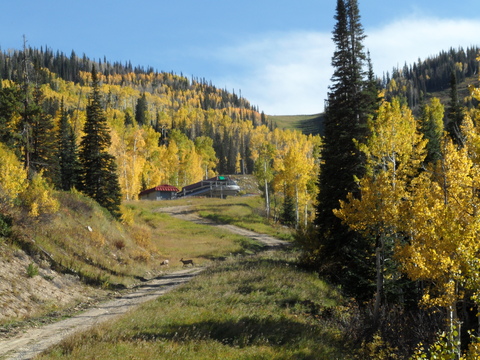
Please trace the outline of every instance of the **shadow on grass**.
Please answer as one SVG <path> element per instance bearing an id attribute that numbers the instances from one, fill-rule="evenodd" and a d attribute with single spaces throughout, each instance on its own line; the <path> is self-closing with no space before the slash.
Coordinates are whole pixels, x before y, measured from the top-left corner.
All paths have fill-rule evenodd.
<path id="1" fill-rule="evenodd" d="M 263 346 L 295 348 L 306 346 L 310 349 L 334 346 L 340 346 L 339 341 L 332 335 L 324 331 L 317 325 L 306 324 L 286 318 L 274 319 L 270 318 L 259 318 L 245 316 L 239 319 L 218 321 L 211 320 L 183 325 L 172 325 L 163 327 L 160 331 L 144 331 L 139 333 L 131 340 L 138 341 L 148 341 L 165 340 L 178 342 L 201 341 L 213 340 L 227 346 L 244 348 L 250 346 Z M 319 359 L 314 356 L 317 352 L 313 351 L 312 356 L 304 359 Z"/>
<path id="2" fill-rule="evenodd" d="M 271 258 L 263 258 L 252 257 L 248 258 L 242 259 L 237 259 L 236 261 L 218 268 L 214 267 L 207 269 L 207 273 L 224 273 L 230 271 L 248 270 L 252 270 L 261 271 L 262 268 L 277 268 L 279 269 L 287 267 L 296 267 L 298 271 L 309 273 L 309 271 L 304 269 L 299 266 L 301 264 L 296 260 L 287 260 Z M 225 258 L 219 260 L 226 260 Z"/>

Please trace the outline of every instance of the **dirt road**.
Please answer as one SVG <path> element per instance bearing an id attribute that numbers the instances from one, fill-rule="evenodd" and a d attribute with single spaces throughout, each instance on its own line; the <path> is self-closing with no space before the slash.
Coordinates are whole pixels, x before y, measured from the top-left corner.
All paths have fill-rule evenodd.
<path id="1" fill-rule="evenodd" d="M 219 224 L 199 216 L 193 211 L 191 206 L 185 205 L 187 206 L 176 206 L 159 208 L 155 211 L 167 213 L 175 217 L 201 224 L 209 225 L 218 227 L 226 230 L 230 232 L 244 236 L 258 241 L 269 247 L 279 247 L 288 246 L 289 243 L 285 241 L 277 239 L 268 235 L 260 234 L 233 225 L 223 224 Z"/>
<path id="2" fill-rule="evenodd" d="M 33 328 L 8 339 L 0 340 L 0 359 L 19 360 L 31 359 L 49 347 L 58 343 L 68 336 L 76 332 L 84 330 L 109 320 L 116 316 L 123 314 L 142 303 L 162 295 L 179 285 L 188 281 L 204 269 L 198 268 L 191 268 L 174 272 L 149 281 L 137 287 L 131 293 L 110 301 L 101 304 L 73 317 L 38 328 Z M 187 206 L 161 208 L 157 210 L 188 221 L 219 227 L 231 232 L 255 239 L 269 247 L 278 247 L 287 245 L 287 242 L 265 235 L 259 234 L 231 225 L 218 224 L 202 218 L 197 215 Z"/>
<path id="3" fill-rule="evenodd" d="M 39 328 L 30 329 L 16 337 L 0 341 L 0 359 L 13 359 L 17 360 L 30 359 L 37 355 L 51 346 L 58 343 L 67 336 L 95 325 L 105 322 L 118 315 L 123 314 L 142 303 L 162 295 L 179 285 L 186 282 L 203 270 L 200 268 L 195 268 L 177 271 L 149 281 L 139 286 L 132 292 L 117 299 L 106 302 L 95 307 L 79 315 Z"/>

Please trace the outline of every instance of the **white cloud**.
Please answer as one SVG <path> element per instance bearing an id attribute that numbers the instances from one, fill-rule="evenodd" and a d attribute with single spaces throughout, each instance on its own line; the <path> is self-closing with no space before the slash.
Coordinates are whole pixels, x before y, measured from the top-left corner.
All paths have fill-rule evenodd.
<path id="1" fill-rule="evenodd" d="M 461 47 L 466 48 L 470 46 L 480 45 L 480 21 L 466 20 L 459 20 L 411 17 L 399 20 L 384 27 L 365 31 L 368 36 L 364 43 L 371 53 L 375 73 L 381 76 L 383 72 L 390 71 L 395 67 L 402 67 L 406 63 L 410 65 L 417 62 L 419 58 L 423 60 L 432 55 L 436 55 L 441 51 Z"/>
<path id="2" fill-rule="evenodd" d="M 219 84 L 224 84 L 229 88 L 241 89 L 243 95 L 267 114 L 310 114 L 317 113 L 323 110 L 323 103 L 326 93 L 324 89 L 331 75 L 330 61 L 333 47 L 329 34 L 325 34 L 310 32 L 297 32 L 295 33 L 275 33 L 243 44 L 222 49 L 219 56 L 223 62 L 228 62 L 235 65 L 236 71 L 227 77 L 214 81 Z"/>
<path id="3" fill-rule="evenodd" d="M 219 62 L 232 66 L 236 69 L 226 77 L 214 80 L 217 85 L 224 84 L 227 88 L 242 89 L 242 95 L 268 114 L 292 115 L 297 114 L 313 114 L 323 111 L 323 103 L 328 91 L 332 70 L 330 63 L 334 48 L 330 33 L 306 32 L 268 34 L 241 44 L 220 49 L 217 55 Z M 411 17 L 402 19 L 378 28 L 366 29 L 367 37 L 364 44 L 370 51 L 375 73 L 380 76 L 398 66 L 403 67 L 404 63 L 410 64 L 453 47 L 479 45 L 480 21 L 464 20 L 449 20 L 430 18 Z"/>

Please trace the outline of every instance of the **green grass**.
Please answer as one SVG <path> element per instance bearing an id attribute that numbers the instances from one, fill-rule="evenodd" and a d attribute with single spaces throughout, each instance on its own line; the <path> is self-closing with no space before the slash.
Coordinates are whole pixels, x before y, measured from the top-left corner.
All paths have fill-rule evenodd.
<path id="1" fill-rule="evenodd" d="M 153 301 L 146 303 L 136 310 L 114 321 L 68 338 L 39 359 L 128 359 L 337 359 L 347 359 L 349 350 L 345 341 L 347 335 L 341 325 L 348 316 L 348 309 L 339 295 L 316 276 L 300 270 L 296 265 L 293 254 L 270 253 L 240 260 L 230 259 L 212 266 L 189 283 Z"/>
<path id="2" fill-rule="evenodd" d="M 193 259 L 197 265 L 207 265 L 211 260 L 237 254 L 244 254 L 260 250 L 261 246 L 252 240 L 246 238 L 212 226 L 181 220 L 164 213 L 158 212 L 159 207 L 183 204 L 176 201 L 142 201 L 140 202 L 129 202 L 126 206 L 135 214 L 134 221 L 138 237 L 143 238 L 148 238 L 149 246 L 157 252 L 158 265 L 164 259 L 171 261 L 168 270 L 171 271 L 182 266 L 180 259 L 184 258 Z"/>
<path id="3" fill-rule="evenodd" d="M 255 232 L 272 236 L 285 240 L 292 240 L 293 236 L 293 230 L 283 226 L 273 224 L 265 219 L 264 214 L 264 200 L 259 196 L 250 196 L 248 197 L 235 197 L 224 199 L 209 199 L 209 202 L 199 202 L 195 204 L 195 208 L 198 212 L 200 216 L 207 218 L 219 223 L 235 225 Z"/>
<path id="4" fill-rule="evenodd" d="M 269 115 L 268 120 L 272 121 L 278 128 L 283 129 L 294 129 L 298 130 L 307 135 L 323 135 L 323 120 L 324 114 L 306 115 L 279 115 L 275 116 Z"/>

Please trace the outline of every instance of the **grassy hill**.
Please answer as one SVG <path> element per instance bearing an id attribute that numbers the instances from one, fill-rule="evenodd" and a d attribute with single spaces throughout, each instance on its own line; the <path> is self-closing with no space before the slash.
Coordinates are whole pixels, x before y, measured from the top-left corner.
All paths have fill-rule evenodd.
<path id="1" fill-rule="evenodd" d="M 294 116 L 286 115 L 268 115 L 267 120 L 271 122 L 281 129 L 296 129 L 307 135 L 311 134 L 314 135 L 323 135 L 323 123 L 324 113 L 319 114 L 311 115 L 292 115 Z"/>
<path id="2" fill-rule="evenodd" d="M 319 113 L 321 114 L 307 115 L 268 115 L 267 120 L 271 122 L 281 129 L 296 129 L 307 135 L 311 134 L 314 135 L 319 135 L 323 136 L 323 124 L 325 113 Z M 468 86 L 473 85 L 478 86 L 479 81 L 477 75 L 466 78 L 466 79 L 457 85 L 459 99 L 462 100 L 470 96 Z M 425 94 L 427 100 L 433 97 L 438 97 L 447 109 L 450 99 L 450 89 L 446 88 L 444 90 Z M 419 108 L 415 109 L 415 113 L 418 117 L 419 112 Z"/>
<path id="3" fill-rule="evenodd" d="M 234 197 L 227 199 L 181 199 L 169 201 L 135 201 L 124 203 L 124 224 L 117 222 L 94 202 L 76 192 L 55 194 L 61 204 L 60 212 L 46 217 L 15 222 L 12 237 L 0 239 L 0 264 L 2 276 L 11 272 L 10 289 L 1 288 L 0 331 L 7 332 L 32 324 L 39 325 L 80 310 L 126 287 L 179 268 L 181 257 L 193 258 L 198 266 L 209 266 L 205 273 L 186 285 L 113 322 L 68 339 L 43 358 L 94 358 L 98 359 L 127 358 L 134 355 L 138 358 L 187 358 L 205 359 L 296 358 L 309 359 L 346 357 L 351 347 L 347 345 L 352 309 L 337 291 L 319 279 L 317 275 L 304 271 L 297 262 L 297 254 L 291 251 L 254 254 L 260 248 L 250 240 L 212 226 L 187 222 L 157 211 L 159 207 L 188 205 L 202 215 L 285 238 L 291 236 L 288 229 L 265 223 L 262 216 L 262 199 L 258 196 Z M 170 267 L 166 269 L 159 266 L 162 259 L 170 259 Z M 64 292 L 47 295 L 55 288 L 61 288 Z M 19 312 L 21 308 L 31 311 Z"/>
<path id="4" fill-rule="evenodd" d="M 230 254 L 250 253 L 256 247 L 246 238 L 221 231 L 215 227 L 207 230 L 199 225 L 179 220 L 155 211 L 157 207 L 178 204 L 195 207 L 208 217 L 217 210 L 231 217 L 242 217 L 259 232 L 271 229 L 273 234 L 287 233 L 286 228 L 267 226 L 260 215 L 263 200 L 257 196 L 232 198 L 227 200 L 217 199 L 203 199 L 156 202 L 148 201 L 134 201 L 123 204 L 124 223 L 116 222 L 110 214 L 93 201 L 77 192 L 58 192 L 54 194 L 60 204 L 60 210 L 54 214 L 33 218 L 20 211 L 14 214 L 12 233 L 9 237 L 0 237 L 0 296 L 0 326 L 9 326 L 20 321 L 42 317 L 91 302 L 95 298 L 106 296 L 110 292 L 129 287 L 166 271 L 160 264 L 163 259 L 170 259 L 169 272 L 181 266 L 179 259 L 183 257 L 193 257 L 196 263 L 207 264 L 210 260 Z M 228 212 L 223 211 L 228 205 Z"/>

